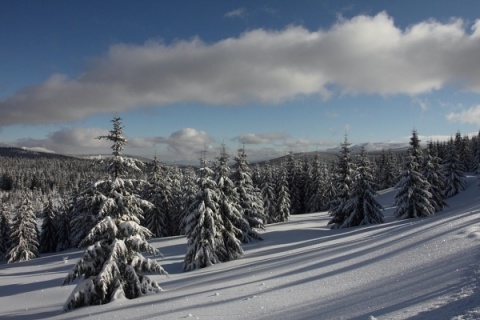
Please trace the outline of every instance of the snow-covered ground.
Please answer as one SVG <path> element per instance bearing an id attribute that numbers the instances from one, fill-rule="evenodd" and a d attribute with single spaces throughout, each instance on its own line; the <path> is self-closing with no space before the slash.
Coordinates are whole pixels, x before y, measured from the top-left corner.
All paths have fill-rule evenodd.
<path id="1" fill-rule="evenodd" d="M 76 319 L 88 317 L 95 319 L 342 319 L 480 319 L 480 285 L 477 274 L 480 270 L 480 195 L 476 177 L 468 177 L 468 190 L 448 200 L 449 208 L 431 218 L 397 221 L 392 218 L 395 190 L 382 191 L 378 199 L 385 208 L 386 224 L 332 231 L 326 227 L 328 216 L 325 212 L 293 216 L 290 222 L 270 225 L 264 233 L 264 241 L 244 245 L 245 255 L 238 260 L 187 273 L 181 271 L 187 240 L 183 237 L 157 239 L 150 241 L 164 254 L 161 264 L 170 273 L 169 277 L 153 275 L 162 285 L 164 292 L 131 300 L 118 300 L 106 305 L 81 308 L 67 313 L 62 313 L 62 307 L 75 284 L 62 287 L 61 282 L 83 252 L 77 250 L 44 256 L 28 262 L 0 265 L 0 319 Z"/>

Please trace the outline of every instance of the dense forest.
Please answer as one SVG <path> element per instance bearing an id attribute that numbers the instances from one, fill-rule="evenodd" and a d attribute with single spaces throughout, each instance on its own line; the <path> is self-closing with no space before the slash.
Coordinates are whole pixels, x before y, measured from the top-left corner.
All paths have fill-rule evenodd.
<path id="1" fill-rule="evenodd" d="M 395 216 L 399 219 L 431 216 L 445 207 L 445 200 L 464 189 L 465 172 L 478 173 L 480 160 L 480 136 L 469 137 L 458 132 L 447 142 L 428 141 L 427 145 L 422 145 L 417 132 L 413 130 L 408 150 L 404 152 L 385 151 L 370 155 L 363 149 L 352 153 L 347 135 L 335 160 L 324 159 L 319 155 L 300 155 L 291 153 L 282 160 L 251 164 L 243 147 L 231 158 L 223 144 L 219 156 L 209 162 L 202 154 L 198 167 L 179 167 L 162 164 L 156 159 L 149 162 L 123 157 L 121 153 L 126 142 L 120 118 L 116 117 L 109 135 L 98 138 L 112 141 L 112 156 L 101 160 L 89 160 L 70 157 L 10 155 L 0 155 L 0 258 L 10 263 L 32 259 L 43 253 L 61 251 L 76 247 L 86 248 L 86 254 L 65 279 L 65 284 L 82 277 L 84 287 L 76 289 L 65 305 L 67 310 L 83 305 L 107 303 L 112 295 L 120 292 L 128 298 L 160 290 L 158 284 L 147 277 L 146 272 L 165 273 L 161 266 L 141 254 L 160 254 L 146 242 L 149 237 L 187 236 L 187 252 L 183 269 L 187 271 L 235 259 L 243 254 L 241 244 L 263 239 L 257 231 L 270 224 L 288 220 L 290 215 L 329 210 L 331 229 L 383 223 L 382 206 L 375 201 L 376 191 L 389 188 L 397 188 Z M 120 284 L 110 279 L 111 272 L 121 279 Z M 93 264 L 99 270 L 91 270 Z"/>

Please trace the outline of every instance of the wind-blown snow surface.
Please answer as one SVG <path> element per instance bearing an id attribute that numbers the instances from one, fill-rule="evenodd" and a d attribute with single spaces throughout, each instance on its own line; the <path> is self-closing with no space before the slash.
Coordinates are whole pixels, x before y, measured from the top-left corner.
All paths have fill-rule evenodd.
<path id="1" fill-rule="evenodd" d="M 164 238 L 151 241 L 165 256 L 161 263 L 171 276 L 152 276 L 162 284 L 164 292 L 132 300 L 119 299 L 107 305 L 87 307 L 63 314 L 62 306 L 75 285 L 61 287 L 62 280 L 82 253 L 76 250 L 58 254 L 46 255 L 28 262 L 0 266 L 0 317 L 11 319 L 76 319 L 85 317 L 107 319 L 316 319 L 480 319 L 480 290 L 477 273 L 480 269 L 480 194 L 476 177 L 468 177 L 468 190 L 448 200 L 449 208 L 431 218 L 397 221 L 392 218 L 395 190 L 384 190 L 377 199 L 385 206 L 386 224 L 332 231 L 326 227 L 329 218 L 326 212 L 293 216 L 291 222 L 269 225 L 263 235 L 264 241 L 244 245 L 245 255 L 238 260 L 187 273 L 181 272 L 183 259 L 186 249 L 186 239 L 182 237 Z M 68 255 L 69 259 L 64 264 L 63 257 Z"/>

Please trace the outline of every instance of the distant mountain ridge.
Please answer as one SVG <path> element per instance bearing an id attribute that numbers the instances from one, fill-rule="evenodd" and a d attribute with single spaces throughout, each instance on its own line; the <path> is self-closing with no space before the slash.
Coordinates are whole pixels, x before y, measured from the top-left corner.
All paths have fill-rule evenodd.
<path id="1" fill-rule="evenodd" d="M 74 158 L 94 161 L 104 159 L 111 157 L 111 154 L 93 154 L 71 155 L 56 153 L 50 150 L 42 148 L 22 148 L 10 146 L 4 144 L 0 144 L 0 156 L 15 157 L 22 157 L 35 158 L 39 157 L 48 158 Z M 395 142 L 366 142 L 368 143 L 352 144 L 349 149 L 354 153 L 360 152 L 361 148 L 363 147 L 367 153 L 374 155 L 380 154 L 384 150 L 390 150 L 393 152 L 406 152 L 409 146 L 407 142 L 403 143 Z M 332 160 L 336 158 L 341 149 L 341 145 L 321 151 L 301 152 L 294 154 L 298 157 L 312 157 L 319 155 L 322 160 Z M 259 161 L 252 161 L 252 164 L 256 163 L 261 164 L 267 162 L 274 164 L 282 162 L 287 156 L 282 156 L 282 157 Z M 153 160 L 146 157 L 125 155 L 125 157 L 135 158 L 136 159 L 145 162 L 150 162 Z"/>
<path id="2" fill-rule="evenodd" d="M 353 152 L 359 152 L 363 147 L 366 152 L 372 153 L 390 150 L 395 151 L 406 151 L 409 146 L 408 142 L 403 143 L 399 142 L 366 142 L 368 143 L 352 144 L 349 149 Z M 342 149 L 340 145 L 339 146 L 325 150 L 328 152 L 338 152 Z"/>
<path id="3" fill-rule="evenodd" d="M 50 158 L 73 158 L 66 155 L 58 154 L 50 150 L 42 148 L 20 148 L 6 145 L 2 144 L 0 147 L 0 156 L 9 157 L 20 157 L 35 158 L 39 157 Z"/>

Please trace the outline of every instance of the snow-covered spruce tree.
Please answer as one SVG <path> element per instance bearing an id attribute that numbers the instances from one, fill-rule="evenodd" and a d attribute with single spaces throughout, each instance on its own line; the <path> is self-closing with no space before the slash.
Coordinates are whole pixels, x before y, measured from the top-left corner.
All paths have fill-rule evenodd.
<path id="1" fill-rule="evenodd" d="M 45 253 L 49 253 L 57 251 L 58 237 L 58 229 L 56 224 L 58 212 L 54 205 L 53 197 L 49 196 L 47 201 L 44 205 L 44 207 L 40 215 L 43 219 L 41 229 L 39 245 L 40 245 L 40 252 Z"/>
<path id="2" fill-rule="evenodd" d="M 312 160 L 307 156 L 303 156 L 303 163 L 301 173 L 300 172 L 301 178 L 300 182 L 301 184 L 301 188 L 302 194 L 301 199 L 302 203 L 301 210 L 302 213 L 306 213 L 310 212 L 308 206 L 309 201 L 312 196 L 314 191 L 312 187 L 313 182 L 312 178 L 314 165 L 312 165 Z"/>
<path id="3" fill-rule="evenodd" d="M 432 143 L 428 143 L 428 148 L 426 154 L 424 158 L 423 169 L 423 173 L 427 182 L 431 185 L 429 190 L 432 195 L 431 202 L 435 209 L 435 212 L 438 212 L 444 209 L 447 204 L 444 202 L 445 197 L 444 193 L 445 187 L 445 182 L 441 163 L 441 159 L 437 156 Z"/>
<path id="4" fill-rule="evenodd" d="M 8 206 L 3 200 L 0 206 L 0 259 L 5 259 L 10 248 L 10 236 L 11 232 L 10 227 L 10 211 Z"/>
<path id="5" fill-rule="evenodd" d="M 7 257 L 8 263 L 26 261 L 36 258 L 39 254 L 38 231 L 36 219 L 36 214 L 30 199 L 31 195 L 25 191 L 23 199 L 16 207 L 16 213 L 12 222 L 10 238 L 11 244 Z"/>
<path id="6" fill-rule="evenodd" d="M 307 212 L 318 212 L 325 209 L 329 200 L 326 195 L 327 195 L 327 187 L 328 175 L 327 168 L 325 164 L 321 162 L 319 155 L 317 154 L 314 161 L 312 171 L 311 182 L 309 186 L 310 191 L 309 192 L 310 196 L 307 205 Z"/>
<path id="7" fill-rule="evenodd" d="M 451 139 L 447 146 L 447 152 L 446 157 L 443 163 L 443 169 L 445 181 L 445 187 L 444 194 L 446 198 L 452 197 L 457 194 L 461 191 L 465 189 L 466 185 L 465 177 L 463 169 L 463 165 L 460 160 L 458 156 L 458 152 L 456 147 L 452 139 Z"/>
<path id="8" fill-rule="evenodd" d="M 421 165 L 418 161 L 422 161 L 421 151 L 419 147 L 418 135 L 414 129 L 411 137 L 409 154 L 405 159 L 405 166 L 399 181 L 396 186 L 398 192 L 395 198 L 395 206 L 397 207 L 394 214 L 397 219 L 405 219 L 431 216 L 435 213 L 435 208 L 432 204 L 432 195 L 429 190 L 432 188 L 421 171 L 422 170 Z"/>
<path id="9" fill-rule="evenodd" d="M 394 187 L 398 179 L 398 173 L 396 161 L 395 157 L 390 149 L 386 152 L 382 150 L 381 158 L 379 167 L 379 171 L 380 175 L 378 179 L 379 187 L 381 189 L 385 189 L 389 188 Z"/>
<path id="10" fill-rule="evenodd" d="M 127 174 L 129 169 L 138 169 L 134 161 L 121 157 L 121 152 L 127 141 L 123 134 L 123 128 L 119 116 L 112 119 L 114 129 L 109 134 L 98 138 L 112 141 L 113 157 L 109 166 L 110 179 L 94 182 L 92 187 L 100 193 L 101 202 L 96 213 L 99 221 L 81 242 L 81 246 L 89 245 L 84 254 L 66 277 L 63 284 L 69 284 L 77 278 L 81 279 L 65 303 L 64 310 L 91 305 L 105 304 L 116 298 L 123 297 L 131 299 L 147 294 L 162 291 L 157 282 L 149 278 L 145 273 L 167 274 L 157 261 L 143 257 L 142 252 L 155 255 L 160 253 L 146 241 L 152 234 L 147 228 L 140 226 L 140 220 L 145 210 L 154 207 L 152 203 L 142 199 L 136 194 L 139 182 L 132 179 L 123 179 L 122 176 Z"/>
<path id="11" fill-rule="evenodd" d="M 461 133 L 457 130 L 454 141 L 455 148 L 458 156 L 459 161 L 461 165 L 460 169 L 464 172 L 466 172 L 470 171 L 471 160 L 470 157 L 470 151 L 469 140 L 468 136 L 462 137 Z"/>
<path id="12" fill-rule="evenodd" d="M 263 170 L 263 176 L 261 186 L 261 193 L 263 201 L 264 208 L 264 212 L 267 220 L 267 223 L 271 223 L 275 222 L 276 210 L 276 202 L 275 181 L 273 177 L 273 173 L 271 165 L 268 163 L 266 163 Z"/>
<path id="13" fill-rule="evenodd" d="M 277 173 L 276 190 L 276 209 L 275 214 L 272 218 L 272 222 L 283 222 L 288 221 L 291 212 L 290 205 L 291 207 L 290 196 L 288 186 L 288 181 L 286 165 L 283 162 L 278 169 Z"/>
<path id="14" fill-rule="evenodd" d="M 65 218 L 69 217 L 71 218 L 69 232 L 71 247 L 79 247 L 82 241 L 98 222 L 102 217 L 98 215 L 106 198 L 96 186 L 96 182 L 89 182 L 84 186 L 83 190 L 77 193 L 72 193 L 70 201 L 68 206 Z"/>
<path id="15" fill-rule="evenodd" d="M 362 149 L 356 167 L 356 173 L 353 180 L 349 197 L 345 202 L 343 206 L 343 211 L 348 214 L 345 220 L 338 228 L 346 228 L 356 226 L 383 223 L 384 219 L 382 211 L 382 207 L 375 198 L 374 183 L 374 179 L 371 166 L 363 147 Z"/>
<path id="16" fill-rule="evenodd" d="M 327 164 L 326 168 L 325 191 L 325 208 L 329 210 L 330 210 L 335 206 L 336 202 L 334 201 L 336 197 L 337 192 L 336 188 L 335 175 L 335 166 L 336 162 L 332 160 L 330 168 L 329 169 Z"/>
<path id="17" fill-rule="evenodd" d="M 345 135 L 345 139 L 341 146 L 340 156 L 338 157 L 334 181 L 336 193 L 335 198 L 331 201 L 329 214 L 332 217 L 327 225 L 331 226 L 334 229 L 342 226 L 348 217 L 349 212 L 344 211 L 344 204 L 350 197 L 351 187 L 353 182 L 354 168 L 354 164 L 350 154 L 350 144 L 348 141 L 347 135 Z"/>
<path id="18" fill-rule="evenodd" d="M 261 184 L 262 186 L 263 180 L 262 171 L 259 164 L 255 164 L 253 167 L 252 174 L 252 181 L 255 187 L 256 187 L 259 189 L 261 189 Z"/>
<path id="19" fill-rule="evenodd" d="M 180 235 L 179 231 L 181 228 L 181 219 L 183 216 L 185 202 L 183 196 L 183 174 L 181 170 L 177 167 L 171 167 L 168 173 L 169 177 L 171 196 L 169 204 L 169 211 L 170 225 L 169 227 L 171 235 Z"/>
<path id="20" fill-rule="evenodd" d="M 58 242 L 57 243 L 56 251 L 61 251 L 66 250 L 72 247 L 71 243 L 70 232 L 71 211 L 68 209 L 69 201 L 71 200 L 69 196 L 63 196 L 58 208 L 56 219 L 57 237 Z"/>
<path id="21" fill-rule="evenodd" d="M 168 224 L 168 215 L 164 200 L 165 200 L 165 194 L 164 190 L 168 187 L 164 183 L 163 175 L 161 171 L 162 170 L 156 156 L 154 158 L 153 165 L 148 175 L 148 182 L 143 193 L 142 197 L 153 204 L 152 209 L 147 209 L 144 215 L 144 225 L 152 232 L 154 237 L 165 237 L 169 235 L 167 228 Z"/>
<path id="22" fill-rule="evenodd" d="M 287 173 L 288 189 L 290 196 L 291 207 L 290 205 L 291 214 L 299 214 L 305 212 L 303 205 L 303 192 L 304 182 L 302 172 L 302 167 L 298 159 L 294 156 L 293 152 L 290 152 L 287 158 L 286 167 Z"/>
<path id="23" fill-rule="evenodd" d="M 195 199 L 198 189 L 196 182 L 197 178 L 195 171 L 191 168 L 186 168 L 183 173 L 181 186 L 182 186 L 181 196 L 183 201 L 182 206 L 182 210 L 178 216 L 176 216 L 176 220 L 175 225 L 178 226 L 178 231 L 177 229 L 176 234 L 181 235 L 185 235 L 186 220 L 189 210 Z"/>
<path id="24" fill-rule="evenodd" d="M 235 158 L 234 171 L 232 177 L 235 184 L 235 189 L 238 196 L 240 208 L 244 218 L 248 221 L 249 227 L 248 229 L 242 229 L 243 235 L 242 242 L 249 242 L 253 239 L 262 240 L 262 238 L 255 229 L 259 228 L 264 229 L 265 217 L 264 210 L 260 190 L 254 186 L 252 180 L 247 158 L 244 148 L 240 148 Z M 243 228 L 243 225 L 238 227 Z"/>
<path id="25" fill-rule="evenodd" d="M 476 174 L 480 174 L 480 131 L 479 131 L 476 137 L 472 138 L 472 169 Z"/>
<path id="26" fill-rule="evenodd" d="M 197 180 L 198 190 L 195 200 L 191 206 L 190 211 L 185 220 L 186 222 L 185 231 L 187 239 L 187 252 L 184 261 L 183 271 L 188 271 L 207 267 L 220 262 L 219 251 L 221 257 L 223 254 L 223 243 L 221 235 L 222 227 L 218 213 L 218 198 L 217 185 L 213 179 L 213 172 L 207 165 L 204 157 L 202 155 L 199 176 Z"/>
<path id="27" fill-rule="evenodd" d="M 215 181 L 217 186 L 218 204 L 218 217 L 222 226 L 219 233 L 222 239 L 224 250 L 218 252 L 220 261 L 228 261 L 236 259 L 244 253 L 241 247 L 241 241 L 246 242 L 250 242 L 250 233 L 241 231 L 250 229 L 249 224 L 242 213 L 242 209 L 239 203 L 239 199 L 234 182 L 230 179 L 231 171 L 228 162 L 229 158 L 224 144 L 222 144 L 219 158 L 218 158 L 214 169 L 215 173 Z"/>

